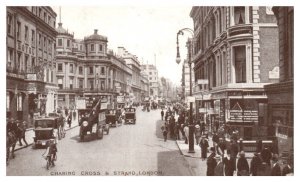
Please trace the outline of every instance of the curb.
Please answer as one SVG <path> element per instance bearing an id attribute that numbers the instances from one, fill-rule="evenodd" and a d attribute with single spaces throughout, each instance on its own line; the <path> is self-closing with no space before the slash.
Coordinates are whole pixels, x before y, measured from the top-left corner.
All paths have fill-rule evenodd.
<path id="1" fill-rule="evenodd" d="M 180 147 L 179 146 L 178 142 L 177 141 L 176 139 L 176 143 L 179 149 L 181 155 L 185 156 L 183 157 L 197 158 L 202 158 L 200 157 L 192 156 L 187 154 L 183 154 L 183 153 Z"/>
<path id="2" fill-rule="evenodd" d="M 28 147 L 34 144 L 32 143 L 34 142 L 30 143 L 26 146 L 27 145 L 23 146 L 22 146 L 14 150 L 15 151 L 17 151 Z M 75 125 L 75 126 L 65 129 L 65 131 L 67 131 L 76 128 L 74 127 L 78 127 L 80 125 Z M 26 131 L 29 131 L 34 129 L 32 128 L 28 128 L 30 129 L 26 129 Z"/>

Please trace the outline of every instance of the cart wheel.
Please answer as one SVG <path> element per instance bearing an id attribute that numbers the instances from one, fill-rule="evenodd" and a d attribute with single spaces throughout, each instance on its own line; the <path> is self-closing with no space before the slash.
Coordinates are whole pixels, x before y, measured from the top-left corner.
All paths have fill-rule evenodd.
<path id="1" fill-rule="evenodd" d="M 103 130 L 104 129 L 100 128 L 97 130 L 96 137 L 97 135 L 97 139 L 102 139 L 103 137 Z"/>

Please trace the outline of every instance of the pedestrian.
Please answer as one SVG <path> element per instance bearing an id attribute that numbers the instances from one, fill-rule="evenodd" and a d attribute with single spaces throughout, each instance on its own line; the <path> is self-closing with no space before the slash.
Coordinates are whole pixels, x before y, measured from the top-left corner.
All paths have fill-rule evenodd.
<path id="1" fill-rule="evenodd" d="M 262 163 L 257 172 L 257 176 L 270 176 L 271 172 L 271 168 L 270 167 L 266 162 L 262 162 Z"/>
<path id="2" fill-rule="evenodd" d="M 219 143 L 219 135 L 218 137 L 217 133 L 214 133 L 212 139 L 214 147 L 215 146 L 217 146 L 215 145 Z"/>
<path id="3" fill-rule="evenodd" d="M 292 173 L 293 173 L 292 168 L 285 159 L 283 162 L 282 176 L 286 176 Z"/>
<path id="4" fill-rule="evenodd" d="M 161 120 L 163 120 L 164 114 L 163 108 L 161 111 Z"/>
<path id="5" fill-rule="evenodd" d="M 243 151 L 243 139 L 241 137 L 239 140 L 239 150 L 240 152 Z"/>
<path id="6" fill-rule="evenodd" d="M 281 173 L 281 169 L 279 164 L 278 155 L 279 154 L 274 154 L 272 158 L 273 163 L 272 165 L 271 172 L 271 176 L 279 176 L 283 175 Z"/>
<path id="7" fill-rule="evenodd" d="M 235 169 L 235 162 L 231 156 L 230 158 L 230 152 L 228 149 L 227 152 L 224 156 L 223 160 L 225 173 L 225 176 L 233 176 Z"/>
<path id="8" fill-rule="evenodd" d="M 204 121 L 201 121 L 200 124 L 201 135 L 203 135 L 205 131 L 205 125 Z"/>
<path id="9" fill-rule="evenodd" d="M 179 131 L 180 131 L 180 127 L 179 123 L 176 122 L 174 130 L 175 134 L 175 138 L 176 140 L 180 140 L 180 136 Z"/>
<path id="10" fill-rule="evenodd" d="M 252 176 L 256 176 L 259 174 L 257 174 L 260 167 L 262 163 L 262 161 L 260 157 L 259 157 L 257 152 L 255 152 L 253 157 L 250 163 L 250 174 L 252 174 Z"/>
<path id="11" fill-rule="evenodd" d="M 183 131 L 184 129 L 185 139 L 185 144 L 188 144 L 189 136 L 189 128 L 187 124 L 185 124 L 184 128 Z"/>
<path id="12" fill-rule="evenodd" d="M 238 153 L 238 147 L 235 140 L 231 140 L 230 147 L 230 156 L 234 161 L 234 169 L 236 169 L 236 160 Z"/>
<path id="13" fill-rule="evenodd" d="M 205 160 L 207 157 L 207 150 L 209 146 L 208 142 L 204 135 L 201 137 L 200 145 L 199 143 L 201 150 L 201 156 L 202 160 Z"/>
<path id="14" fill-rule="evenodd" d="M 256 151 L 257 153 L 261 153 L 263 145 L 262 140 L 260 139 L 256 141 L 257 145 Z"/>
<path id="15" fill-rule="evenodd" d="M 219 155 L 217 155 L 214 157 L 216 161 L 216 166 L 214 170 L 214 176 L 224 176 L 224 165 L 221 159 L 221 156 Z"/>
<path id="16" fill-rule="evenodd" d="M 19 143 L 21 147 L 22 145 L 22 141 L 21 141 L 23 138 L 23 141 L 26 145 L 27 148 L 28 144 L 25 137 L 26 129 L 26 122 L 24 121 L 18 124 L 19 132 Z"/>
<path id="17" fill-rule="evenodd" d="M 207 176 L 214 176 L 214 170 L 217 164 L 217 163 L 214 157 L 216 156 L 215 150 L 214 147 L 211 147 L 210 149 L 211 153 L 210 155 L 207 159 Z"/>
<path id="18" fill-rule="evenodd" d="M 164 139 L 165 143 L 167 139 L 168 129 L 166 121 L 161 127 L 162 132 Z"/>
<path id="19" fill-rule="evenodd" d="M 71 127 L 72 121 L 72 117 L 71 112 L 67 117 L 67 122 L 69 126 L 70 129 Z"/>
<path id="20" fill-rule="evenodd" d="M 200 127 L 197 123 L 195 126 L 195 134 L 196 144 L 199 145 L 200 141 L 201 134 Z"/>
<path id="21" fill-rule="evenodd" d="M 226 149 L 226 143 L 224 139 L 223 138 L 219 138 L 219 145 L 218 145 L 222 153 L 222 155 L 223 155 Z"/>
<path id="22" fill-rule="evenodd" d="M 272 157 L 272 154 L 270 150 L 266 145 L 262 150 L 261 153 L 261 157 L 263 162 L 266 162 L 270 167 L 270 161 Z"/>
<path id="23" fill-rule="evenodd" d="M 246 158 L 245 159 L 245 155 L 244 151 L 241 151 L 240 154 L 240 158 L 238 159 L 237 166 L 237 175 L 240 176 L 249 176 L 249 165 Z"/>

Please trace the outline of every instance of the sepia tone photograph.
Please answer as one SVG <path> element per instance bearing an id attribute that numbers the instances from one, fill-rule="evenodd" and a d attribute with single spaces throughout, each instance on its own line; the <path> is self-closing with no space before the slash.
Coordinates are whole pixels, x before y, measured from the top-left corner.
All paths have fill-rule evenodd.
<path id="1" fill-rule="evenodd" d="M 294 6 L 189 6 L 144 6 L 132 5 L 74 6 L 70 5 L 50 6 L 5 6 L 6 32 L 6 176 L 294 176 Z"/>

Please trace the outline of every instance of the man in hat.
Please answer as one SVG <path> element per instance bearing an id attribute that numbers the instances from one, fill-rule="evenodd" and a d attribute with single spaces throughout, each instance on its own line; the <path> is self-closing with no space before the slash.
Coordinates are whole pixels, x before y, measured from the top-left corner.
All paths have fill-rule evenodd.
<path id="1" fill-rule="evenodd" d="M 207 157 L 207 150 L 209 146 L 208 142 L 205 136 L 203 134 L 202 136 L 199 146 L 200 144 L 201 152 L 201 156 L 202 160 L 205 160 Z"/>
<path id="2" fill-rule="evenodd" d="M 262 163 L 262 161 L 260 157 L 259 157 L 257 152 L 255 152 L 253 157 L 250 163 L 250 174 L 252 174 L 252 176 L 257 176 L 257 173 Z"/>
<path id="3" fill-rule="evenodd" d="M 281 173 L 281 169 L 279 164 L 278 155 L 276 154 L 274 154 L 272 159 L 273 161 L 272 167 L 271 170 L 271 176 L 279 176 L 283 175 Z"/>
<path id="4" fill-rule="evenodd" d="M 220 155 L 216 155 L 215 157 L 216 163 L 217 163 L 215 168 L 214 171 L 214 176 L 224 176 L 224 172 L 223 167 L 224 165 L 221 159 L 221 156 Z"/>
<path id="5" fill-rule="evenodd" d="M 25 137 L 26 129 L 26 121 L 24 121 L 18 124 L 19 132 L 19 143 L 21 147 L 22 145 L 22 141 L 21 141 L 23 138 L 23 141 L 26 145 L 27 148 L 28 144 Z"/>
<path id="6" fill-rule="evenodd" d="M 237 166 L 237 175 L 240 176 L 249 176 L 249 165 L 246 158 L 245 159 L 245 155 L 244 151 L 241 151 L 240 154 L 240 158 L 238 159 Z"/>
<path id="7" fill-rule="evenodd" d="M 217 163 L 214 157 L 216 156 L 215 149 L 214 147 L 210 147 L 211 154 L 210 155 L 207 160 L 207 176 L 214 176 L 214 170 L 217 164 Z"/>
<path id="8" fill-rule="evenodd" d="M 200 141 L 201 134 L 200 127 L 197 123 L 195 126 L 195 134 L 196 144 L 199 145 Z"/>
<path id="9" fill-rule="evenodd" d="M 289 161 L 284 160 L 283 163 L 282 176 L 287 176 L 287 175 L 292 173 L 293 171 L 291 165 L 287 162 Z"/>
<path id="10" fill-rule="evenodd" d="M 235 170 L 235 160 L 231 157 L 230 156 L 230 152 L 231 151 L 227 150 L 225 155 L 224 156 L 223 160 L 225 173 L 225 176 L 233 176 L 233 174 Z"/>
<path id="11" fill-rule="evenodd" d="M 270 150 L 266 145 L 262 150 L 261 153 L 261 157 L 263 162 L 266 162 L 270 167 L 270 161 L 272 158 L 272 154 Z"/>

